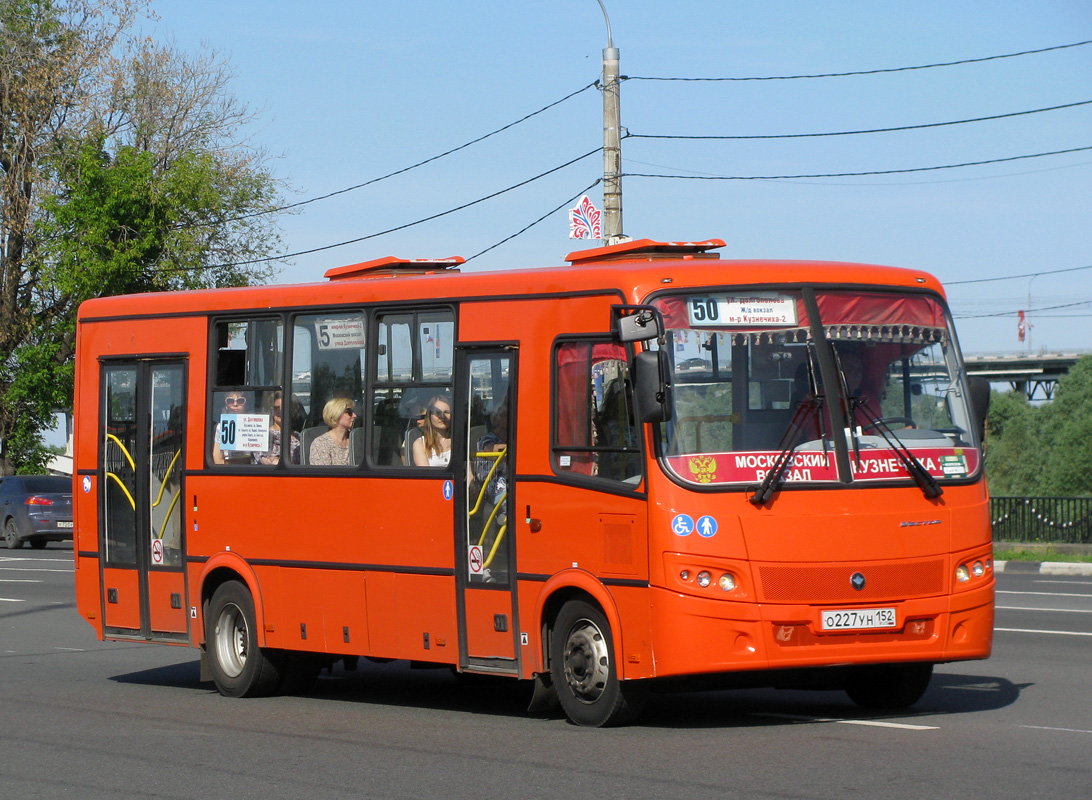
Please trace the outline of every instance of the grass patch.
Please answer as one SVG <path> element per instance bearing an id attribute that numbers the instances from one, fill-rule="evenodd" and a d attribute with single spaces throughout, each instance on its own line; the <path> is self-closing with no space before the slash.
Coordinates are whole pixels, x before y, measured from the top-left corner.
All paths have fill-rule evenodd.
<path id="1" fill-rule="evenodd" d="M 1019 549 L 994 549 L 994 559 L 999 561 L 1058 562 L 1092 563 L 1092 554 L 1061 553 L 1050 548 L 1029 550 Z"/>

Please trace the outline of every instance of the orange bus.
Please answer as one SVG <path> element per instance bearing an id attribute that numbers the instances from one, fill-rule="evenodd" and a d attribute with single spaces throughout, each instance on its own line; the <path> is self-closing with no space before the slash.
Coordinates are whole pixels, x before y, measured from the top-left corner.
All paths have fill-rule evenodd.
<path id="1" fill-rule="evenodd" d="M 981 445 L 988 389 L 967 379 L 941 285 L 924 272 L 856 264 L 719 260 L 720 240 L 676 244 L 641 240 L 572 253 L 567 267 L 460 273 L 461 259 L 414 261 L 391 258 L 329 270 L 323 283 L 111 297 L 83 303 L 78 320 L 75 404 L 75 555 L 78 610 L 102 639 L 200 647 L 203 673 L 228 697 L 306 690 L 323 666 L 365 658 L 400 659 L 531 681 L 537 706 L 558 702 L 574 723 L 596 726 L 631 722 L 650 689 L 717 686 L 836 687 L 864 706 L 902 708 L 919 700 L 937 663 L 987 658 L 992 645 L 994 574 Z"/>

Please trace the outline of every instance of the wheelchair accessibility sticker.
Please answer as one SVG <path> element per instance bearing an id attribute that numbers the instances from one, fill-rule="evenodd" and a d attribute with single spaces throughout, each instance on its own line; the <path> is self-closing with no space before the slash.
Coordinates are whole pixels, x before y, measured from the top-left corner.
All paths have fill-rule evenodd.
<path id="1" fill-rule="evenodd" d="M 688 514 L 677 514 L 672 521 L 672 529 L 675 534 L 681 536 L 686 536 L 693 532 L 694 528 L 694 521 Z"/>

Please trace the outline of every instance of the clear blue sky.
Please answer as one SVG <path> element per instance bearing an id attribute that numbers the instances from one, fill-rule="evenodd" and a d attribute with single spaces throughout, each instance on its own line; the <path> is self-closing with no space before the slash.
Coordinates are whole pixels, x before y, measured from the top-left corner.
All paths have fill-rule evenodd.
<path id="1" fill-rule="evenodd" d="M 233 91 L 262 114 L 250 133 L 276 157 L 275 171 L 295 189 L 290 201 L 304 200 L 365 182 L 455 148 L 581 89 L 599 78 L 606 28 L 597 0 L 416 2 L 412 3 L 156 0 L 159 19 L 148 31 L 193 52 L 203 43 L 228 55 L 236 73 Z M 930 271 L 947 284 L 965 352 L 1023 351 L 1016 337 L 1016 310 L 1030 306 L 1033 350 L 1092 350 L 1092 270 L 967 285 L 963 281 L 1092 266 L 1092 150 L 958 169 L 858 177 L 770 180 L 675 180 L 631 177 L 623 179 L 624 231 L 631 236 L 673 240 L 718 237 L 729 242 L 721 257 L 838 260 L 891 264 Z M 624 75 L 636 77 L 763 77 L 885 69 L 987 57 L 1092 40 L 1092 5 L 1086 0 L 1022 2 L 779 2 L 605 0 Z M 1092 100 L 1092 45 L 950 67 L 857 76 L 770 81 L 676 82 L 629 80 L 622 84 L 622 124 L 632 134 L 717 135 L 796 134 L 909 126 L 1004 114 Z M 623 141 L 623 172 L 715 176 L 764 176 L 902 170 L 1092 147 L 1091 105 L 994 121 L 871 135 L 743 141 L 699 141 L 629 138 Z M 286 252 L 299 252 L 370 235 L 442 212 L 534 177 L 602 145 L 602 97 L 592 88 L 504 133 L 406 174 L 305 206 L 282 220 Z M 515 233 L 602 177 L 602 156 L 593 156 L 501 197 L 415 227 L 290 260 L 277 282 L 317 280 L 327 268 L 388 255 L 411 257 L 471 256 Z M 583 243 L 570 241 L 564 209 L 520 236 L 470 262 L 469 269 L 555 264 Z M 601 205 L 601 185 L 590 194 Z"/>

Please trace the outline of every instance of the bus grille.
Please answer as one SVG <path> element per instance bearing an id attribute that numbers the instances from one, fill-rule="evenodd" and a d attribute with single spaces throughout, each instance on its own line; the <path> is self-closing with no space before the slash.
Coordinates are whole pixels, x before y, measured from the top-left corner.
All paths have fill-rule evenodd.
<path id="1" fill-rule="evenodd" d="M 886 564 L 850 564 L 817 566 L 801 565 L 767 565 L 758 567 L 759 599 L 763 602 L 792 603 L 864 602 L 885 601 L 937 595 L 945 591 L 945 559 L 935 559 L 908 563 Z M 865 587 L 859 591 L 853 588 L 850 577 L 858 572 L 865 576 Z"/>

